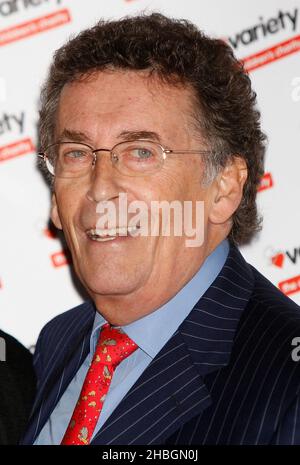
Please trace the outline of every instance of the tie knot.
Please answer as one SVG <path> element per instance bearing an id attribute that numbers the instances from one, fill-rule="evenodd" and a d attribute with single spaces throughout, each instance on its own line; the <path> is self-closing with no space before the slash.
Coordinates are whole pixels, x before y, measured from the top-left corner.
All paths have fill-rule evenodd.
<path id="1" fill-rule="evenodd" d="M 102 327 L 96 349 L 93 360 L 93 362 L 116 366 L 124 359 L 134 352 L 138 347 L 136 343 L 119 328 L 110 327 L 109 323 L 105 323 Z"/>

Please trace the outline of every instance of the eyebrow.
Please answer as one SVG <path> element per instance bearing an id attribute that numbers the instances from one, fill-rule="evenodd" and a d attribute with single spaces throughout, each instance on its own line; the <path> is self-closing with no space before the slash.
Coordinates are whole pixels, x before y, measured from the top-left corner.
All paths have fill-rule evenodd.
<path id="1" fill-rule="evenodd" d="M 62 142 L 66 139 L 68 139 L 72 141 L 86 143 L 90 143 L 91 145 L 91 141 L 89 137 L 86 133 L 65 128 L 61 133 L 57 140 L 58 142 Z"/>
<path id="2" fill-rule="evenodd" d="M 139 139 L 143 139 L 154 140 L 158 142 L 162 142 L 159 136 L 155 131 L 140 130 L 136 131 L 124 130 L 116 138 L 123 140 Z M 67 139 L 71 141 L 79 142 L 88 144 L 93 145 L 92 141 L 88 135 L 82 131 L 78 131 L 65 128 L 61 133 L 56 142 L 61 142 Z"/>
<path id="3" fill-rule="evenodd" d="M 124 140 L 133 139 L 145 139 L 154 140 L 158 142 L 161 142 L 161 140 L 158 134 L 158 133 L 151 131 L 141 130 L 139 131 L 123 131 L 119 134 L 118 138 L 120 138 Z"/>

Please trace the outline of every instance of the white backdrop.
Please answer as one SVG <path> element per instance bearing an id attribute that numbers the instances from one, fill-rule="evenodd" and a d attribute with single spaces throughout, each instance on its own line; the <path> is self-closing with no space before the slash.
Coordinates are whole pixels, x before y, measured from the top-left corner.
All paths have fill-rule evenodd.
<path id="1" fill-rule="evenodd" d="M 300 189 L 300 155 L 299 146 L 300 124 L 300 1 L 292 0 L 184 0 L 7 0 L 0 0 L 0 211 L 1 217 L 0 240 L 0 328 L 15 336 L 27 346 L 34 345 L 41 327 L 54 316 L 80 303 L 82 299 L 73 284 L 61 243 L 48 229 L 50 197 L 49 191 L 35 165 L 37 106 L 40 86 L 45 77 L 53 53 L 70 35 L 94 24 L 99 18 L 116 18 L 142 11 L 159 11 L 174 17 L 190 19 L 207 33 L 228 40 L 238 57 L 244 60 L 257 93 L 263 127 L 269 139 L 266 163 L 266 173 L 258 197 L 259 207 L 264 216 L 264 230 L 250 246 L 242 248 L 243 255 L 277 286 L 300 304 L 300 215 L 299 211 Z"/>

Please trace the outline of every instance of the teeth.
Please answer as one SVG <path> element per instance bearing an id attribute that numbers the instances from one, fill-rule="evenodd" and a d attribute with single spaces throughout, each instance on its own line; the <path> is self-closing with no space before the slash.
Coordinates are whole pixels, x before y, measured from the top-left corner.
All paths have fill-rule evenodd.
<path id="1" fill-rule="evenodd" d="M 92 239 L 98 241 L 103 241 L 112 240 L 116 238 L 116 236 L 127 236 L 128 232 L 130 234 L 135 232 L 140 228 L 137 226 L 127 226 L 129 227 L 124 227 L 105 229 L 92 229 L 88 231 L 87 230 L 87 235 Z"/>
<path id="2" fill-rule="evenodd" d="M 103 238 L 96 236 L 90 236 L 91 239 L 95 241 L 102 242 L 114 240 L 116 237 L 117 236 L 113 237 L 101 237 Z"/>

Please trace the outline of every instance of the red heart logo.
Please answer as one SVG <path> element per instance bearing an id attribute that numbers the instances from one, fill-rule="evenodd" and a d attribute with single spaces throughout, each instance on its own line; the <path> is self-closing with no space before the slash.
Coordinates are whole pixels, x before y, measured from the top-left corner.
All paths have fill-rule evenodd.
<path id="1" fill-rule="evenodd" d="M 281 268 L 283 265 L 284 258 L 284 254 L 283 253 L 279 253 L 275 255 L 270 259 L 272 260 L 272 264 L 276 266 Z"/>

